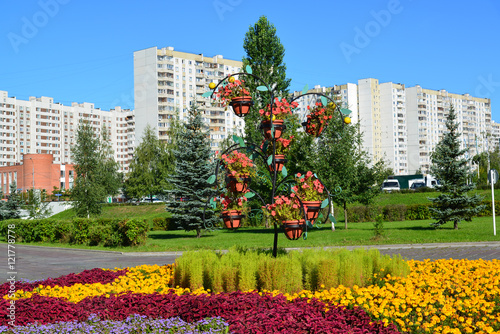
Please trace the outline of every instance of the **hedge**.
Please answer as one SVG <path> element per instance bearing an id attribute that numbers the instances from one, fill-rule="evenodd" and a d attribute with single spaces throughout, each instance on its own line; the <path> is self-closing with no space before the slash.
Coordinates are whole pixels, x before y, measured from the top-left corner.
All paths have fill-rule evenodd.
<path id="1" fill-rule="evenodd" d="M 79 244 L 92 246 L 97 245 L 107 246 L 111 247 L 116 246 L 135 246 L 144 244 L 147 240 L 148 224 L 145 220 L 133 219 L 127 219 L 123 220 L 115 219 L 98 219 L 76 218 L 72 220 L 59 220 L 48 218 L 46 219 L 25 220 L 23 219 L 5 220 L 0 222 L 0 234 L 7 238 L 8 228 L 9 225 L 15 225 L 15 230 L 16 242 L 41 242 L 62 243 Z"/>
<path id="2" fill-rule="evenodd" d="M 434 205 L 430 202 L 425 204 L 413 204 L 409 205 L 401 204 L 397 204 L 382 206 L 355 206 L 348 209 L 348 222 L 375 222 L 377 215 L 382 214 L 384 221 L 424 220 L 431 219 L 433 218 L 429 209 Z M 492 204 L 491 200 L 484 200 L 480 203 L 486 205 L 485 209 L 478 214 L 478 217 L 492 216 Z M 500 213 L 500 201 L 495 200 L 495 208 L 496 212 Z"/>

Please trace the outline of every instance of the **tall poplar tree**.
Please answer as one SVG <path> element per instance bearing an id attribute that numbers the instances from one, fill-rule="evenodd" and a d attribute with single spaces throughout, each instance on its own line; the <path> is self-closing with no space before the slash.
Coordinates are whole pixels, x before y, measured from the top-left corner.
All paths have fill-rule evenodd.
<path id="1" fill-rule="evenodd" d="M 276 28 L 267 20 L 266 16 L 261 16 L 257 22 L 253 25 L 245 35 L 243 47 L 247 55 L 242 60 L 244 69 L 248 64 L 251 68 L 253 74 L 263 79 L 269 85 L 272 92 L 275 97 L 286 97 L 289 93 L 288 89 L 290 85 L 291 80 L 286 78 L 286 67 L 284 60 L 285 50 L 276 33 Z M 259 92 L 255 89 L 263 83 L 250 76 L 246 76 L 243 78 L 252 94 L 255 105 L 253 109 L 258 111 L 270 102 L 270 92 Z M 254 111 L 245 117 L 245 134 L 246 140 L 255 143 L 260 143 L 262 137 L 258 128 L 260 123 L 258 113 Z"/>
<path id="2" fill-rule="evenodd" d="M 483 198 L 477 194 L 471 196 L 467 193 L 476 187 L 473 183 L 466 184 L 471 177 L 468 165 L 468 161 L 465 157 L 467 149 L 460 149 L 460 135 L 458 132 L 458 125 L 454 108 L 451 106 L 446 122 L 447 131 L 441 140 L 437 145 L 431 156 L 431 163 L 430 172 L 440 183 L 434 188 L 441 193 L 437 198 L 428 198 L 434 203 L 434 207 L 430 209 L 433 218 L 437 221 L 431 224 L 435 227 L 439 227 L 449 221 L 453 222 L 454 229 L 458 229 L 458 223 L 464 220 L 470 220 L 474 216 L 484 209 L 484 205 L 479 205 Z"/>
<path id="3" fill-rule="evenodd" d="M 115 194 L 120 187 L 120 176 L 118 172 L 118 164 L 114 161 L 113 154 L 109 143 L 107 131 L 103 128 L 100 135 L 94 131 L 93 127 L 87 122 L 81 122 L 77 129 L 75 144 L 72 148 L 72 156 L 74 163 L 75 176 L 74 185 L 71 193 L 72 205 L 78 217 L 87 217 L 100 214 L 102 208 L 102 204 L 105 200 L 106 196 Z"/>
<path id="4" fill-rule="evenodd" d="M 127 175 L 127 179 L 125 182 L 125 189 L 127 196 L 139 199 L 146 197 L 152 201 L 153 196 L 163 197 L 167 188 L 168 166 L 170 153 L 167 149 L 166 144 L 159 140 L 155 132 L 151 126 L 147 125 L 140 143 L 134 151 L 134 158 L 130 165 L 130 171 Z"/>
<path id="5" fill-rule="evenodd" d="M 214 171 L 214 165 L 210 147 L 210 140 L 209 131 L 203 121 L 201 111 L 193 105 L 189 112 L 189 120 L 184 126 L 182 130 L 177 136 L 177 142 L 178 148 L 174 150 L 175 162 L 175 168 L 174 172 L 168 180 L 172 184 L 172 189 L 167 191 L 169 199 L 167 203 L 167 210 L 172 213 L 171 220 L 181 228 L 187 231 L 195 230 L 197 238 L 201 237 L 201 232 L 205 225 L 215 224 L 218 219 L 210 207 L 206 205 L 212 193 L 211 185 L 207 181 Z M 205 223 L 203 220 L 204 209 L 207 208 L 205 212 Z"/>

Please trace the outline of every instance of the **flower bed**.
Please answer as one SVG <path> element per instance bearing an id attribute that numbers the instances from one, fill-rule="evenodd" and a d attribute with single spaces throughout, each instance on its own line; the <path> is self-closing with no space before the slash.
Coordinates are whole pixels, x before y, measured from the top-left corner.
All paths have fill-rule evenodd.
<path id="1" fill-rule="evenodd" d="M 54 324 L 40 325 L 17 326 L 13 328 L 4 327 L 0 327 L 0 332 L 8 334 L 38 334 L 45 333 L 49 334 L 62 333 L 162 333 L 187 333 L 191 334 L 212 333 L 227 333 L 228 325 L 223 319 L 219 318 L 205 319 L 192 323 L 188 323 L 179 318 L 161 319 L 151 319 L 145 316 L 135 315 L 130 316 L 123 321 L 101 320 L 97 315 L 91 315 L 87 321 L 81 322 L 76 321 L 60 322 Z"/>
<path id="2" fill-rule="evenodd" d="M 386 277 L 385 284 L 348 288 L 342 286 L 322 291 L 304 291 L 294 294 L 283 294 L 278 291 L 258 293 L 254 292 L 241 292 L 214 294 L 201 289 L 192 292 L 188 289 L 168 288 L 174 272 L 171 266 L 143 266 L 132 268 L 111 282 L 75 283 L 62 287 L 45 285 L 46 281 L 36 282 L 37 287 L 32 286 L 16 293 L 16 326 L 36 322 L 51 324 L 60 321 L 86 321 L 93 313 L 105 320 L 122 321 L 134 314 L 144 315 L 152 319 L 179 317 L 186 322 L 221 316 L 229 325 L 231 331 L 238 333 L 254 332 L 321 333 L 339 331 L 390 333 L 397 333 L 396 326 L 401 332 L 420 333 L 500 333 L 500 261 L 439 260 L 435 261 L 408 261 L 412 272 L 405 278 Z M 7 325 L 8 294 L 0 302 L 0 325 Z M 0 286 L 1 291 L 5 291 L 7 283 Z"/>

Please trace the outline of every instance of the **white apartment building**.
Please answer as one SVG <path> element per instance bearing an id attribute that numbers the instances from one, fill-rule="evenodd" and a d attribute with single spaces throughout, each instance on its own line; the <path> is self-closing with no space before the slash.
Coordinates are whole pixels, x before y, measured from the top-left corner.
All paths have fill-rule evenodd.
<path id="1" fill-rule="evenodd" d="M 53 154 L 54 162 L 59 164 L 72 163 L 71 148 L 75 141 L 76 130 L 80 121 L 84 120 L 89 121 L 98 134 L 104 125 L 110 133 L 112 148 L 115 153 L 115 160 L 119 163 L 122 173 L 127 171 L 133 150 L 134 134 L 133 111 L 117 107 L 109 111 L 105 111 L 95 107 L 92 103 L 74 103 L 70 106 L 66 106 L 54 101 L 53 97 L 29 97 L 29 100 L 21 100 L 14 97 L 9 97 L 7 91 L 0 91 L 0 166 L 9 166 L 21 163 L 23 154 Z"/>
<path id="2" fill-rule="evenodd" d="M 340 108 L 346 108 L 353 112 L 349 115 L 352 123 L 357 123 L 359 118 L 358 116 L 357 85 L 350 83 L 342 85 L 335 85 L 332 87 L 324 87 L 317 85 L 306 93 L 317 93 L 332 97 Z M 307 106 L 313 107 L 319 98 L 319 95 L 305 95 L 304 97 L 296 100 L 298 103 L 298 107 L 294 112 L 298 114 L 300 120 L 305 121 L 308 113 Z M 297 91 L 293 93 L 293 98 L 295 98 L 303 93 Z"/>
<path id="3" fill-rule="evenodd" d="M 157 131 L 159 139 L 168 141 L 169 120 L 176 116 L 183 121 L 187 120 L 188 112 L 192 104 L 196 103 L 204 112 L 204 120 L 209 127 L 213 151 L 219 150 L 220 142 L 232 134 L 242 134 L 244 129 L 244 120 L 236 116 L 230 109 L 226 110 L 201 95 L 209 90 L 208 84 L 212 82 L 217 83 L 229 74 L 241 72 L 242 61 L 224 59 L 221 55 L 207 57 L 202 54 L 197 54 L 175 51 L 173 47 L 160 48 L 153 47 L 134 52 L 134 84 L 135 106 L 136 146 L 140 142 L 145 129 L 148 124 Z"/>
<path id="4" fill-rule="evenodd" d="M 308 92 L 327 92 L 331 89 L 344 106 L 353 111 L 351 115 L 353 124 L 359 122 L 364 142 L 364 150 L 368 152 L 372 158 L 373 162 L 383 159 L 389 162 L 390 167 L 396 175 L 414 174 L 418 171 L 428 173 L 431 163 L 430 156 L 446 131 L 445 123 L 449 108 L 453 104 L 459 125 L 461 147 L 470 149 L 466 158 L 470 158 L 479 153 L 498 148 L 500 144 L 500 125 L 491 119 L 491 104 L 489 99 L 473 97 L 468 94 L 455 94 L 442 90 L 424 89 L 418 85 L 407 89 L 404 84 L 389 82 L 380 84 L 377 78 L 358 79 L 358 84 L 346 84 L 328 88 L 317 86 Z M 300 112 L 305 118 L 306 110 L 304 105 L 299 105 Z"/>
<path id="5" fill-rule="evenodd" d="M 473 97 L 468 94 L 463 95 L 450 93 L 445 90 L 436 90 L 424 89 L 418 85 L 405 90 L 408 99 L 407 110 L 408 117 L 412 122 L 409 132 L 415 140 L 415 145 L 409 147 L 408 155 L 409 159 L 409 168 L 410 174 L 420 168 L 423 172 L 428 172 L 431 162 L 429 157 L 446 131 L 445 123 L 451 105 L 453 105 L 459 126 L 458 131 L 461 135 L 461 148 L 469 148 L 467 158 L 471 158 L 477 154 L 488 150 L 494 150 L 498 145 L 498 139 L 492 131 L 491 106 L 490 99 Z"/>

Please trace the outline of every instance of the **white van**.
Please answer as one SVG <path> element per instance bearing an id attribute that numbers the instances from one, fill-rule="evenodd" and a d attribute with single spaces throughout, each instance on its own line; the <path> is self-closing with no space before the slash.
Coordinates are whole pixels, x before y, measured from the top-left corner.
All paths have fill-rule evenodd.
<path id="1" fill-rule="evenodd" d="M 388 179 L 383 182 L 381 189 L 383 191 L 389 192 L 397 190 L 398 192 L 400 189 L 400 185 L 398 180 L 396 179 Z"/>

